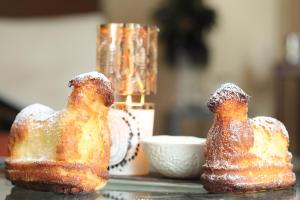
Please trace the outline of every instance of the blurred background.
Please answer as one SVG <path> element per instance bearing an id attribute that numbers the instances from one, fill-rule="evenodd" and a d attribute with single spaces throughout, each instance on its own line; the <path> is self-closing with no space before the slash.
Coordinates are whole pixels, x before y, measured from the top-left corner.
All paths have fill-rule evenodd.
<path id="1" fill-rule="evenodd" d="M 265 115 L 276 117 L 285 123 L 290 135 L 291 151 L 296 154 L 300 154 L 299 136 L 300 128 L 299 118 L 300 108 L 300 67 L 299 63 L 300 51 L 298 34 L 292 34 L 300 31 L 300 1 L 292 0 L 251 0 L 229 0 L 225 1 L 213 0 L 148 0 L 66 0 L 62 1 L 56 0 L 7 0 L 0 3 L 0 155 L 5 155 L 7 151 L 6 147 L 7 137 L 12 121 L 19 110 L 27 105 L 38 102 L 56 109 L 63 109 L 70 91 L 67 85 L 68 81 L 77 74 L 94 70 L 96 65 L 96 24 L 112 22 L 132 22 L 158 25 L 160 29 L 158 67 L 158 92 L 146 100 L 155 102 L 156 108 L 154 134 L 191 135 L 205 137 L 211 124 L 212 114 L 207 110 L 206 102 L 210 94 L 223 82 L 234 82 L 251 95 L 249 116 Z"/>

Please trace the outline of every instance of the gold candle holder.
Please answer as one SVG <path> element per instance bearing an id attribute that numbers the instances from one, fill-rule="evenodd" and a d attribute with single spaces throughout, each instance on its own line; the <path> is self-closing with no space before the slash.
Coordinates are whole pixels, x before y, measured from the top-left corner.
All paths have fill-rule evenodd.
<path id="1" fill-rule="evenodd" d="M 126 24 L 116 23 L 106 24 L 98 26 L 97 30 L 98 34 L 97 39 L 97 69 L 106 75 L 113 83 L 116 94 L 125 96 L 130 95 L 148 95 L 151 93 L 156 93 L 157 65 L 157 40 L 158 28 L 155 26 L 149 26 L 131 23 Z"/>

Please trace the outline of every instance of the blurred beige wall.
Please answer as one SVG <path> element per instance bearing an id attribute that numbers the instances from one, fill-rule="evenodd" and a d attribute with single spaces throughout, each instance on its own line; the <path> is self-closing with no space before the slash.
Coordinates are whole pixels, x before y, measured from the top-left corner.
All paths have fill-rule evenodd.
<path id="1" fill-rule="evenodd" d="M 252 96 L 250 104 L 250 114 L 255 115 L 272 115 L 274 106 L 273 103 L 273 76 L 272 76 L 274 64 L 281 58 L 280 52 L 282 41 L 280 26 L 280 8 L 279 1 L 269 0 L 261 1 L 257 0 L 251 1 L 244 0 L 240 1 L 234 0 L 220 1 L 216 0 L 206 1 L 218 11 L 218 24 L 216 28 L 210 36 L 210 42 L 212 53 L 212 61 L 208 69 L 202 76 L 203 90 L 207 89 L 211 90 L 223 82 L 233 82 L 239 85 Z M 209 91 L 205 91 L 207 95 Z"/>
<path id="2" fill-rule="evenodd" d="M 208 39 L 212 55 L 210 65 L 204 70 L 198 70 L 178 71 L 170 69 L 163 59 L 163 46 L 160 44 L 159 61 L 158 94 L 150 99 L 156 102 L 156 116 L 155 133 L 166 133 L 167 129 L 166 119 L 168 111 L 178 104 L 183 105 L 194 102 L 204 105 L 210 93 L 224 82 L 235 82 L 248 92 L 251 96 L 250 111 L 251 115 L 274 115 L 273 82 L 273 68 L 276 62 L 282 58 L 283 54 L 284 37 L 287 32 L 300 30 L 299 14 L 298 10 L 300 2 L 293 0 L 250 0 L 207 0 L 206 3 L 215 9 L 218 15 L 217 24 Z M 61 108 L 65 103 L 66 97 L 69 91 L 65 83 L 75 74 L 94 69 L 95 61 L 95 38 L 96 34 L 95 25 L 107 21 L 99 15 L 89 15 L 85 16 L 75 16 L 67 18 L 57 18 L 28 21 L 0 20 L 1 25 L 0 70 L 0 94 L 3 93 L 21 106 L 38 101 L 56 108 Z M 160 6 L 163 0 L 103 0 L 103 7 L 105 18 L 112 22 L 125 22 L 154 23 L 152 16 L 155 9 Z M 46 38 L 41 36 L 37 31 L 41 32 Z"/>
<path id="3" fill-rule="evenodd" d="M 96 56 L 96 25 L 107 21 L 100 13 L 90 13 L 88 14 L 81 14 L 53 17 L 31 18 L 0 18 L 0 95 L 9 101 L 21 107 L 38 102 L 57 109 L 63 108 L 66 104 L 67 97 L 70 91 L 68 87 L 68 81 L 76 75 L 85 72 L 95 70 Z"/>

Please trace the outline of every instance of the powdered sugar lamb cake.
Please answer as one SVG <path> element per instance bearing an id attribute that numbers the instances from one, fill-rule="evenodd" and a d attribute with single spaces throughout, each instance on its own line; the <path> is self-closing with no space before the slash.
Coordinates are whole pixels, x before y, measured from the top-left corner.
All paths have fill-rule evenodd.
<path id="1" fill-rule="evenodd" d="M 6 176 L 14 184 L 23 187 L 31 189 L 64 193 L 74 193 L 94 191 L 101 188 L 106 184 L 108 177 L 108 168 L 110 152 L 110 138 L 107 118 L 108 112 L 108 108 L 113 102 L 112 87 L 110 82 L 104 75 L 97 72 L 91 72 L 77 76 L 69 82 L 69 86 L 74 87 L 68 99 L 66 110 L 55 111 L 48 107 L 40 104 L 33 104 L 23 109 L 17 116 L 11 128 L 9 139 L 9 156 L 5 163 L 5 168 Z"/>
<path id="2" fill-rule="evenodd" d="M 279 121 L 270 117 L 256 117 L 252 119 L 247 118 L 249 96 L 241 89 L 236 85 L 228 83 L 221 86 L 210 98 L 208 102 L 208 106 L 211 111 L 215 113 L 214 121 L 208 133 L 205 154 L 205 159 L 204 170 L 201 179 L 205 189 L 211 192 L 243 192 L 258 191 L 270 189 L 281 189 L 290 187 L 295 184 L 296 178 L 292 170 L 293 166 L 291 162 L 292 156 L 288 150 L 289 140 L 288 133 L 284 125 Z"/>

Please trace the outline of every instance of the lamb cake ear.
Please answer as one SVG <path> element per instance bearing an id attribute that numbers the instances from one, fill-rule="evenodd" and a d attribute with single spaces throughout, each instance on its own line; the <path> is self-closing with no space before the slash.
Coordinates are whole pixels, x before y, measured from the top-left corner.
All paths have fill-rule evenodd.
<path id="1" fill-rule="evenodd" d="M 224 83 L 226 84 L 222 84 L 220 88 L 215 91 L 210 97 L 207 103 L 207 105 L 210 110 L 210 111 L 215 112 L 218 106 L 222 104 L 225 100 L 234 100 L 238 102 L 248 103 L 250 96 L 246 93 L 239 87 L 236 85 L 232 83 Z"/>
<path id="2" fill-rule="evenodd" d="M 84 73 L 79 75 L 75 77 L 71 80 L 69 82 L 69 87 L 78 87 L 83 86 L 90 83 L 95 84 L 97 87 L 97 92 L 101 95 L 103 96 L 105 106 L 110 106 L 114 101 L 112 83 L 111 85 L 111 81 L 108 80 L 106 76 L 101 73 L 94 71 L 86 73 Z"/>

